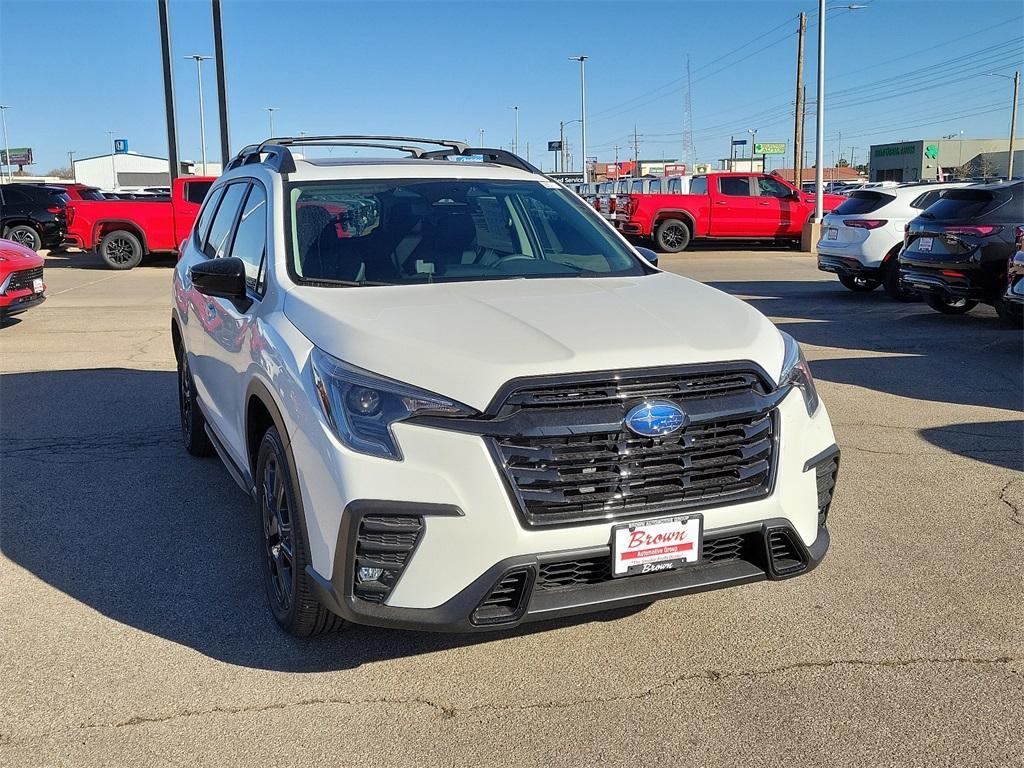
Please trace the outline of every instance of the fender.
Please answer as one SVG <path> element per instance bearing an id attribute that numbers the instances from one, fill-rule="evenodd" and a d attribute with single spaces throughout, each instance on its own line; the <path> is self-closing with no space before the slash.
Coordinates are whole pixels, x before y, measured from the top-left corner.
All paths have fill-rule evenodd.
<path id="1" fill-rule="evenodd" d="M 667 218 L 682 218 L 688 222 L 690 226 L 692 236 L 695 237 L 701 236 L 697 231 L 695 216 L 692 212 L 686 209 L 676 208 L 662 208 L 657 211 L 653 220 L 652 231 L 663 220 Z M 681 214 L 681 216 L 669 215 L 664 214 Z"/>
<path id="2" fill-rule="evenodd" d="M 144 230 L 137 223 L 130 220 L 116 219 L 101 219 L 93 223 L 91 237 L 91 247 L 97 246 L 99 242 L 98 234 L 101 228 L 109 224 L 122 225 L 127 225 L 120 227 L 138 236 L 146 253 L 150 252 L 147 239 Z"/>

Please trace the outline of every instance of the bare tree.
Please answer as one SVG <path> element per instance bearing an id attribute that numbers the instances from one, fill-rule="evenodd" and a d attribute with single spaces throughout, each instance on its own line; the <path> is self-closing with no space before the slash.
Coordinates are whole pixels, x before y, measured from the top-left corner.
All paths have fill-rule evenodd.
<path id="1" fill-rule="evenodd" d="M 49 170 L 46 175 L 64 179 L 69 179 L 73 178 L 73 173 L 71 168 L 64 167 Z"/>

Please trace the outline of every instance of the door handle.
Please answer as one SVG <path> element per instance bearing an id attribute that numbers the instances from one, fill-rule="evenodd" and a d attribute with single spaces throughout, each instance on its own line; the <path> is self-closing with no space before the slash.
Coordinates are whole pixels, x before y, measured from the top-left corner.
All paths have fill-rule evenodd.
<path id="1" fill-rule="evenodd" d="M 764 206 L 768 206 L 769 204 L 769 202 L 767 201 L 763 201 L 759 203 L 759 205 Z"/>
<path id="2" fill-rule="evenodd" d="M 716 205 L 723 206 L 728 204 L 724 201 L 716 201 Z"/>

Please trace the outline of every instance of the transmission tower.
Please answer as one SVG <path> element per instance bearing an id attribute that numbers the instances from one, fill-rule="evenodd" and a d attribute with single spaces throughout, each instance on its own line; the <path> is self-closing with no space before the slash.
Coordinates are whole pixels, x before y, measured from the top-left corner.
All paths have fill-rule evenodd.
<path id="1" fill-rule="evenodd" d="M 696 161 L 696 152 L 693 140 L 693 119 L 692 115 L 690 57 L 688 53 L 686 64 L 687 87 L 684 104 L 684 111 L 682 131 L 683 136 L 682 147 L 683 147 L 682 158 L 688 165 L 688 169 L 692 168 Z"/>

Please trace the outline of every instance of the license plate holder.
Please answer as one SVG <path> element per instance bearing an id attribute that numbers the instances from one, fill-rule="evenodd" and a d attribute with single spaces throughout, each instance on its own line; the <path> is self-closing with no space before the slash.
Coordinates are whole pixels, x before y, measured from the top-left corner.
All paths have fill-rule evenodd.
<path id="1" fill-rule="evenodd" d="M 33 292 L 38 294 L 43 292 L 44 286 L 42 278 L 33 278 L 32 284 Z"/>
<path id="2" fill-rule="evenodd" d="M 834 241 L 838 239 L 838 229 L 834 227 L 830 227 L 827 229 L 826 236 L 827 240 Z"/>
<path id="3" fill-rule="evenodd" d="M 688 514 L 615 525 L 612 530 L 612 575 L 616 578 L 672 570 L 699 562 L 702 552 L 703 516 L 699 514 Z"/>
<path id="4" fill-rule="evenodd" d="M 930 237 L 920 237 L 917 242 L 917 249 L 922 252 L 931 252 L 933 247 L 934 238 Z"/>

